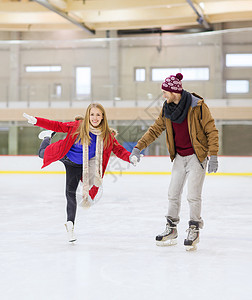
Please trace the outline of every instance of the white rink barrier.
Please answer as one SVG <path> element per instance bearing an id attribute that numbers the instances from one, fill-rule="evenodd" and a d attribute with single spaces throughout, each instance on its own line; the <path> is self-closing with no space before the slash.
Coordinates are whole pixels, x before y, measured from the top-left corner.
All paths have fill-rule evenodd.
<path id="1" fill-rule="evenodd" d="M 106 174 L 112 173 L 110 174 L 149 175 L 171 175 L 172 164 L 168 156 L 146 156 L 142 158 L 140 163 L 135 167 L 128 163 L 119 159 L 115 156 L 111 156 L 106 172 Z M 52 163 L 51 165 L 41 169 L 42 161 L 38 156 L 8 156 L 2 155 L 0 158 L 0 174 L 42 174 L 40 173 L 49 174 L 65 174 L 63 163 L 59 162 Z M 217 174 L 209 174 L 212 175 L 217 175 L 252 176 L 252 156 L 241 157 L 235 156 L 219 156 L 218 160 L 219 162 L 219 168 Z"/>

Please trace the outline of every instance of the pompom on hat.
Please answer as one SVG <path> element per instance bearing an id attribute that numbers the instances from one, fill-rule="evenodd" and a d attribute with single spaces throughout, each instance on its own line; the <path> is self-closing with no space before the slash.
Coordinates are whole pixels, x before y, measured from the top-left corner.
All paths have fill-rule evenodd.
<path id="1" fill-rule="evenodd" d="M 162 90 L 163 90 L 174 93 L 179 93 L 181 94 L 183 89 L 182 87 L 182 83 L 183 75 L 181 73 L 177 73 L 175 77 L 175 75 L 171 75 L 165 79 L 165 80 L 162 84 Z"/>

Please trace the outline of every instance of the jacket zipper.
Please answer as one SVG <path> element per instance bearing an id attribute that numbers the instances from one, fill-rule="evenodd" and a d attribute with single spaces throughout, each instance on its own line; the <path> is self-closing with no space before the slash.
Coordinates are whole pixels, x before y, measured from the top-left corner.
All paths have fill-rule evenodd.
<path id="1" fill-rule="evenodd" d="M 190 130 L 189 134 L 191 141 L 192 146 L 195 154 L 198 160 L 200 165 L 201 165 L 202 169 L 204 169 L 204 167 L 200 161 L 197 155 L 193 145 L 193 142 L 191 134 L 192 129 L 191 131 L 192 121 L 192 115 L 193 109 L 190 114 Z"/>

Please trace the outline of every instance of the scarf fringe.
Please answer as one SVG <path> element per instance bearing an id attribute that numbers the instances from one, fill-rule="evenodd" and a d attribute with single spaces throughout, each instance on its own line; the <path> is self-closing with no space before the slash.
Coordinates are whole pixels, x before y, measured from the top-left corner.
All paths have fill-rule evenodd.
<path id="1" fill-rule="evenodd" d="M 98 129 L 91 126 L 90 127 L 90 132 L 96 135 L 97 135 L 96 145 L 95 164 L 95 172 L 94 185 L 98 187 L 102 186 L 102 180 L 103 182 L 102 176 L 103 144 L 103 140 L 101 136 L 101 131 Z M 83 177 L 82 175 L 83 181 L 83 188 L 82 201 L 81 206 L 85 208 L 89 208 L 91 205 L 89 199 L 89 168 L 88 164 L 89 156 L 89 148 L 87 144 L 84 144 L 83 147 Z"/>

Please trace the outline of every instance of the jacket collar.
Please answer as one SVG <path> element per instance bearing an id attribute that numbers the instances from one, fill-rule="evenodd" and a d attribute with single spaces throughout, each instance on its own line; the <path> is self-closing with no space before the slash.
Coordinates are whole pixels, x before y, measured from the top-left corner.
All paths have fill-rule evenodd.
<path id="1" fill-rule="evenodd" d="M 204 103 L 204 99 L 200 96 L 194 93 L 192 93 L 191 96 L 192 96 L 192 100 L 191 105 L 193 109 L 195 107 L 202 104 L 203 101 Z"/>

